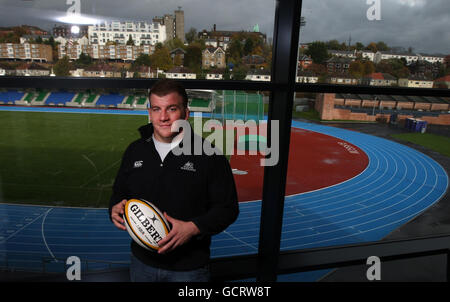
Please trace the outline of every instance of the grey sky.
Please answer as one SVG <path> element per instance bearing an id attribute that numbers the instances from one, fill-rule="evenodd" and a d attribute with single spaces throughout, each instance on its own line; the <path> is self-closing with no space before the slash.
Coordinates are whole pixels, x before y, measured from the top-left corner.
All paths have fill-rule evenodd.
<path id="1" fill-rule="evenodd" d="M 390 46 L 412 47 L 417 52 L 450 54 L 450 0 L 380 0 L 381 10 L 380 9 L 381 20 L 369 21 L 365 15 L 370 6 L 365 0 L 304 0 L 302 11 L 307 23 L 301 32 L 301 42 L 323 41 L 335 39 L 341 42 L 347 42 L 351 34 L 352 44 L 358 41 L 367 44 L 371 42 L 384 41 Z M 259 25 L 261 31 L 272 37 L 274 24 L 275 1 L 271 0 L 132 0 L 125 1 L 110 0 L 81 0 L 81 13 L 104 20 L 150 20 L 154 17 L 172 13 L 180 5 L 185 12 L 185 31 L 194 26 L 198 31 L 205 29 L 210 30 L 215 23 L 218 30 L 251 30 L 255 24 Z M 67 0 L 0 0 L 0 26 L 8 26 L 24 24 L 37 25 L 48 30 L 57 22 L 57 18 L 65 15 L 70 5 L 65 4 Z"/>

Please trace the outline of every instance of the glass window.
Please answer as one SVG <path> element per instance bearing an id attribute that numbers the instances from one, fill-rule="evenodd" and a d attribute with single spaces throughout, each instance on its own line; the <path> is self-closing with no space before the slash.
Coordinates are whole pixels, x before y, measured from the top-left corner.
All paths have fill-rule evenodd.
<path id="1" fill-rule="evenodd" d="M 206 1 L 183 0 L 178 3 L 179 7 L 173 7 L 169 4 L 162 4 L 158 1 L 146 2 L 145 6 L 137 0 L 125 7 L 121 4 L 113 4 L 105 0 L 88 1 L 84 0 L 62 1 L 56 5 L 53 1 L 41 1 L 37 4 L 29 1 L 17 1 L 5 0 L 0 15 L 0 44 L 5 43 L 21 44 L 18 38 L 23 38 L 34 47 L 44 48 L 45 53 L 30 59 L 36 60 L 50 68 L 54 67 L 56 76 L 70 76 L 79 64 L 79 54 L 72 53 L 72 49 L 82 44 L 85 49 L 84 54 L 91 58 L 89 65 L 95 65 L 100 60 L 105 64 L 113 66 L 120 62 L 125 69 L 131 71 L 137 67 L 151 65 L 152 68 L 161 70 L 163 74 L 174 67 L 183 66 L 195 72 L 198 78 L 203 72 L 216 68 L 202 66 L 202 50 L 206 48 L 205 43 L 208 39 L 227 41 L 222 46 L 225 51 L 225 63 L 220 66 L 221 72 L 233 74 L 223 79 L 245 80 L 247 74 L 257 69 L 271 70 L 272 46 L 274 22 L 275 1 L 271 0 L 258 1 L 248 0 L 244 3 L 211 5 Z M 101 46 L 113 45 L 117 48 L 127 45 L 134 45 L 136 55 L 131 61 L 123 55 L 112 56 L 108 54 L 100 58 L 91 50 L 93 44 Z M 174 62 L 165 54 L 176 48 L 183 48 L 187 54 L 185 62 Z M 264 58 L 262 62 L 255 64 L 248 64 L 242 59 L 249 55 L 258 55 Z M 147 54 L 140 46 L 145 44 L 162 45 L 150 51 L 151 61 L 145 60 Z M 29 61 L 29 56 L 15 53 L 13 59 L 17 61 Z M 132 37 L 126 40 L 117 40 L 118 35 Z M 147 42 L 141 34 L 154 38 Z M 66 56 L 70 59 L 68 64 L 61 60 Z M 0 60 L 12 58 L 6 57 L 0 55 Z M 203 13 L 208 6 L 208 14 Z M 98 39 L 101 33 L 103 39 Z M 13 32 L 12 27 L 17 27 Z M 67 50 L 63 51 L 63 45 Z"/>
<path id="2" fill-rule="evenodd" d="M 65 269 L 65 259 L 70 256 L 78 256 L 82 262 L 82 273 L 95 270 L 128 265 L 129 257 L 129 238 L 127 233 L 116 230 L 110 222 L 106 210 L 108 206 L 114 180 L 126 147 L 139 137 L 138 127 L 149 123 L 147 89 L 68 89 L 0 89 L 0 118 L 3 125 L 0 130 L 0 168 L 1 176 L 0 212 L 3 218 L 0 228 L 0 267 L 11 270 L 58 272 Z M 235 254 L 257 253 L 259 235 L 258 231 L 264 168 L 261 164 L 262 155 L 261 146 L 266 145 L 265 109 L 268 105 L 268 92 L 190 89 L 188 93 L 192 129 L 213 143 L 229 160 L 237 188 L 241 211 L 236 226 L 232 226 L 224 233 L 213 237 L 212 256 L 219 257 Z M 113 236 L 115 246 L 111 248 L 111 239 L 108 244 L 104 237 Z M 37 230 L 39 235 L 38 243 L 32 233 Z M 238 225 L 245 225 L 246 236 L 241 235 L 243 227 Z"/>
<path id="3" fill-rule="evenodd" d="M 448 60 L 449 51 L 448 47 L 449 33 L 444 28 L 448 27 L 448 3 L 444 1 L 415 1 L 411 0 L 365 1 L 351 0 L 338 2 L 329 0 L 304 0 L 302 4 L 303 21 L 300 32 L 299 63 L 298 73 L 308 72 L 318 77 L 320 83 L 332 83 L 331 78 L 339 71 L 332 68 L 326 68 L 328 62 L 334 62 L 346 58 L 344 74 L 355 79 L 354 84 L 361 84 L 368 78 L 375 79 L 381 77 L 385 79 L 392 77 L 397 80 L 396 86 L 400 86 L 400 80 L 421 77 L 431 81 L 441 78 L 450 72 L 445 60 L 446 55 Z M 306 59 L 312 60 L 312 64 L 308 66 L 301 64 Z M 332 26 L 322 20 L 331 20 Z"/>
<path id="4" fill-rule="evenodd" d="M 294 101 L 286 191 L 281 250 L 303 249 L 360 243 L 385 239 L 410 238 L 447 232 L 444 228 L 437 227 L 441 222 L 441 217 L 432 205 L 439 201 L 445 194 L 449 181 L 444 168 L 449 154 L 444 145 L 448 147 L 448 130 L 450 110 L 450 97 L 404 96 L 380 94 L 308 93 L 297 92 Z M 331 271 L 319 271 L 284 277 L 297 280 L 312 281 L 320 279 Z M 425 211 L 429 220 L 425 223 L 418 217 Z M 364 276 L 355 277 L 361 280 Z M 431 222 L 435 227 L 429 227 Z M 338 270 L 336 274 L 342 277 Z"/>

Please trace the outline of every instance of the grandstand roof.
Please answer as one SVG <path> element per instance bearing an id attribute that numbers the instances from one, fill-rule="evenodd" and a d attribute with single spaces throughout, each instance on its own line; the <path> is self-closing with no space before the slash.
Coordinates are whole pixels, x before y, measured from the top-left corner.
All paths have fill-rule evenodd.
<path id="1" fill-rule="evenodd" d="M 443 103 L 450 104 L 450 98 L 437 97 L 423 96 L 411 96 L 389 95 L 378 95 L 356 94 L 345 94 L 337 93 L 335 97 L 337 99 L 343 99 L 366 100 L 375 100 L 375 97 L 377 100 L 384 101 L 406 102 L 435 103 Z"/>

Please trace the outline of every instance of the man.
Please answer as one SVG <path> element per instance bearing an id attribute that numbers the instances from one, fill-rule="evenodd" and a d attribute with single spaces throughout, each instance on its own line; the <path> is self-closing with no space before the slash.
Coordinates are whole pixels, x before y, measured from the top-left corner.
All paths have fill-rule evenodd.
<path id="1" fill-rule="evenodd" d="M 133 241 L 131 245 L 132 252 L 130 270 L 131 281 L 209 281 L 208 265 L 210 254 L 211 235 L 221 232 L 234 222 L 239 212 L 236 189 L 230 165 L 225 157 L 216 153 L 209 156 L 205 154 L 197 155 L 192 152 L 174 152 L 174 148 L 181 148 L 183 143 L 189 139 L 193 150 L 195 134 L 191 131 L 172 132 L 177 120 L 188 120 L 189 115 L 187 94 L 180 83 L 170 80 L 160 80 L 152 88 L 149 95 L 150 106 L 149 111 L 150 123 L 138 129 L 142 137 L 129 145 L 124 154 L 114 185 L 109 209 L 111 220 L 118 229 L 126 230 L 123 219 L 124 206 L 127 200 L 133 198 L 141 198 L 151 202 L 162 211 L 172 228 L 167 237 L 159 242 L 161 248 L 156 252 L 146 250 Z"/>

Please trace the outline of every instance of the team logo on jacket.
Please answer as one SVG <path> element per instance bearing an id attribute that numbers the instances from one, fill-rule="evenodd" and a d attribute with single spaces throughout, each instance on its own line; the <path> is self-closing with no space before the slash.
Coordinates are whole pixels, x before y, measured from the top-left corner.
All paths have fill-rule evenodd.
<path id="1" fill-rule="evenodd" d="M 181 169 L 187 171 L 196 172 L 196 168 L 195 170 L 194 165 L 193 163 L 188 161 L 188 162 L 185 163 L 184 166 L 181 167 Z"/>
<path id="2" fill-rule="evenodd" d="M 142 167 L 143 163 L 142 159 L 141 161 L 135 161 L 134 164 L 134 168 L 138 168 Z"/>

